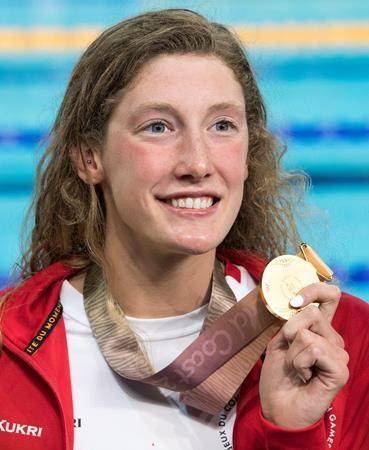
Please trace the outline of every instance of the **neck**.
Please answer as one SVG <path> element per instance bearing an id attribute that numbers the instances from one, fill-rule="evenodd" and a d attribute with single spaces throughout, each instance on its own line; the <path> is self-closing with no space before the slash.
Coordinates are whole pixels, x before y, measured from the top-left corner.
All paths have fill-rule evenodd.
<path id="1" fill-rule="evenodd" d="M 211 289 L 211 281 L 215 258 L 215 250 L 202 255 L 182 255 L 154 257 L 146 252 L 130 252 L 119 246 L 112 246 L 107 242 L 105 250 L 105 255 L 110 264 L 107 270 L 108 281 L 112 294 L 120 305 L 125 315 L 140 318 L 158 318 L 185 314 L 198 308 L 210 301 Z"/>
<path id="2" fill-rule="evenodd" d="M 141 264 L 139 259 L 110 257 L 111 264 L 114 268 L 108 275 L 112 293 L 120 305 L 125 315 L 140 318 L 158 318 L 185 314 L 194 310 L 209 302 L 211 293 L 211 280 L 215 259 L 215 251 L 203 255 L 184 258 L 170 265 L 168 260 L 166 264 L 151 263 L 148 267 L 147 260 Z M 68 281 L 83 295 L 85 273 L 80 273 Z"/>

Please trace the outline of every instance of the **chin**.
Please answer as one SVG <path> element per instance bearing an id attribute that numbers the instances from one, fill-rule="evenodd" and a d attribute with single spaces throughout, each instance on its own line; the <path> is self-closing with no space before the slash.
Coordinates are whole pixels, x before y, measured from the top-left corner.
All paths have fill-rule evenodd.
<path id="1" fill-rule="evenodd" d="M 190 255 L 199 255 L 207 253 L 216 249 L 218 245 L 222 242 L 222 239 L 201 239 L 197 238 L 197 239 L 192 238 L 192 239 L 181 240 L 181 242 L 176 242 L 176 246 L 182 253 Z"/>
<path id="2" fill-rule="evenodd" d="M 184 250 L 184 253 L 188 255 L 196 256 L 205 254 L 214 249 L 212 248 L 204 249 L 194 248 L 190 248 L 192 249 L 188 249 Z"/>

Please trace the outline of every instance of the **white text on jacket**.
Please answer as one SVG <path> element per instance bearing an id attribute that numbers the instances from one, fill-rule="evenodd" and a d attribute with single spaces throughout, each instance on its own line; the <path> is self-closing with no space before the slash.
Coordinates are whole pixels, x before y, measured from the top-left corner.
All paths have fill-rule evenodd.
<path id="1" fill-rule="evenodd" d="M 13 433 L 17 434 L 21 434 L 29 436 L 41 437 L 41 436 L 43 429 L 42 427 L 33 426 L 29 425 L 14 423 L 10 422 L 5 419 L 1 419 L 3 420 L 0 420 L 0 432 Z"/>

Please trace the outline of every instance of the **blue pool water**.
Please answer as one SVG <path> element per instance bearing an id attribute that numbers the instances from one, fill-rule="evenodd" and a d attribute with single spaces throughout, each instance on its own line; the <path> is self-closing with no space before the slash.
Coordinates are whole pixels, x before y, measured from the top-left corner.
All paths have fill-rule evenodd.
<path id="1" fill-rule="evenodd" d="M 238 0 L 219 1 L 215 0 L 119 0 L 87 0 L 83 2 L 76 2 L 72 0 L 57 0 L 46 2 L 40 2 L 36 0 L 2 0 L 0 8 L 0 26 L 14 25 L 27 27 L 36 25 L 53 26 L 65 25 L 70 27 L 83 24 L 101 25 L 106 26 L 114 23 L 122 18 L 148 10 L 166 8 L 189 8 L 206 15 L 212 19 L 232 24 L 241 24 L 245 23 L 260 24 L 274 22 L 283 23 L 291 21 L 305 22 L 310 21 L 362 21 L 369 18 L 369 3 L 365 0 L 353 0 L 349 1 L 325 0 L 312 2 L 308 4 L 291 0 L 250 0 L 246 1 Z"/>
<path id="2" fill-rule="evenodd" d="M 301 222 L 301 230 L 306 241 L 312 243 L 335 269 L 344 289 L 369 300 L 369 111 L 369 47 L 346 49 L 312 50 L 306 49 L 248 50 L 269 112 L 270 128 L 278 133 L 289 149 L 284 162 L 289 169 L 302 169 L 312 177 L 313 185 L 307 200 L 313 207 L 304 226 Z M 20 225 L 30 199 L 34 178 L 34 169 L 39 156 L 37 149 L 38 138 L 47 132 L 55 115 L 73 65 L 79 56 L 75 53 L 61 54 L 0 54 L 0 249 L 0 285 L 4 282 L 19 254 L 19 241 Z M 70 27 L 81 24 L 105 26 L 127 15 L 155 6 L 178 6 L 179 2 L 103 2 L 95 1 L 76 5 L 69 1 L 52 2 L 41 14 L 37 14 L 36 2 L 7 1 L 0 4 L 0 26 L 64 25 Z M 369 3 L 361 1 L 346 3 L 337 8 L 337 2 L 323 1 L 302 9 L 297 2 L 287 1 L 277 2 L 247 2 L 228 2 L 227 7 L 216 2 L 204 2 L 196 9 L 220 20 L 237 25 L 249 23 L 284 22 L 287 18 L 302 22 L 312 20 L 359 20 L 369 18 Z M 191 2 L 180 2 L 180 6 L 197 7 Z"/>

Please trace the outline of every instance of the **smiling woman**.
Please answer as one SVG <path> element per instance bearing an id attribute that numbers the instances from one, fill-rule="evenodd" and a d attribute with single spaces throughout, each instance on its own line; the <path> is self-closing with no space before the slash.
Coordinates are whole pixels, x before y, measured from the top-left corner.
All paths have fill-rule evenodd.
<path id="1" fill-rule="evenodd" d="M 257 287 L 268 260 L 286 251 L 297 253 L 300 241 L 295 223 L 294 201 L 303 192 L 305 177 L 284 172 L 279 163 L 284 150 L 267 128 L 266 111 L 251 68 L 238 39 L 226 28 L 188 10 L 163 10 L 134 17 L 109 28 L 90 45 L 75 67 L 51 134 L 49 145 L 37 171 L 37 189 L 30 210 L 35 216 L 30 244 L 20 263 L 22 270 L 20 282 L 3 293 L 3 338 L 1 400 L 0 448 L 71 450 L 116 448 L 122 441 L 122 424 L 126 425 L 126 447 L 147 448 L 155 445 L 166 450 L 234 448 L 238 450 L 275 449 L 369 448 L 367 416 L 363 416 L 363 403 L 368 404 L 366 371 L 367 363 L 360 355 L 369 338 L 364 325 L 369 317 L 369 305 L 322 281 L 331 279 L 331 272 L 307 245 L 299 246 L 312 277 L 312 285 L 301 285 L 296 272 L 282 278 L 290 319 L 284 324 L 264 306 Z M 348 392 L 355 392 L 349 409 L 345 407 Z M 334 417 L 335 436 L 328 434 Z M 295 257 L 291 255 L 282 259 L 282 266 Z"/>

